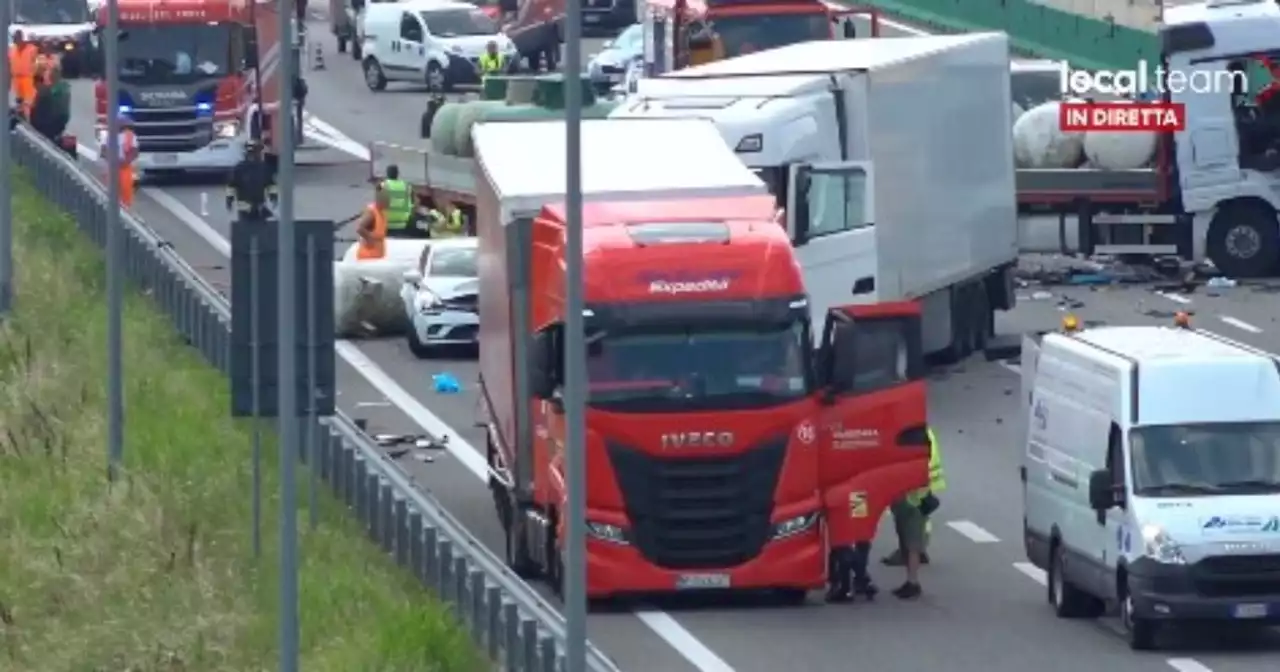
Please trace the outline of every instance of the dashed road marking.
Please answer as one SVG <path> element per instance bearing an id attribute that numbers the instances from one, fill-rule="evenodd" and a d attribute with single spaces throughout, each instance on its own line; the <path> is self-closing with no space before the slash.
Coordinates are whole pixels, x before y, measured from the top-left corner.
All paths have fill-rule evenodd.
<path id="1" fill-rule="evenodd" d="M 1192 303 L 1192 299 L 1181 294 L 1165 292 L 1156 292 L 1156 294 L 1172 301 L 1186 305 Z"/>
<path id="2" fill-rule="evenodd" d="M 947 526 L 964 536 L 974 543 L 983 544 L 999 542 L 999 538 L 993 534 L 972 521 L 966 520 L 947 521 Z"/>
<path id="3" fill-rule="evenodd" d="M 1043 586 L 1047 586 L 1047 579 L 1046 572 L 1028 562 L 1014 562 L 1013 567 L 1018 571 L 1037 583 Z"/>
<path id="4" fill-rule="evenodd" d="M 1237 318 L 1225 315 L 1221 315 L 1218 319 L 1224 323 L 1245 331 L 1256 334 L 1263 332 L 1263 329 Z"/>
<path id="5" fill-rule="evenodd" d="M 1212 672 L 1211 668 L 1194 659 L 1188 658 L 1171 658 L 1166 661 L 1168 665 L 1179 672 Z"/>

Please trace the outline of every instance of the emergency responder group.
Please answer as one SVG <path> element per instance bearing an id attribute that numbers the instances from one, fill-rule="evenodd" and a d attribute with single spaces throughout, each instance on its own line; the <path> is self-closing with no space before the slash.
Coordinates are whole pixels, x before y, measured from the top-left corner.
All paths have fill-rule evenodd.
<path id="1" fill-rule="evenodd" d="M 38 45 L 26 38 L 21 30 L 14 30 L 8 56 L 11 76 L 10 87 L 16 101 L 14 122 L 21 119 L 28 121 L 37 132 L 56 144 L 60 142 L 70 119 L 70 89 L 63 79 L 60 61 L 56 55 L 46 55 L 41 53 Z"/>
<path id="2" fill-rule="evenodd" d="M 386 177 L 377 184 L 374 201 L 361 213 L 357 226 L 358 243 L 357 259 L 380 259 L 386 255 L 386 238 L 435 239 L 448 238 L 467 235 L 467 225 L 461 210 L 454 206 L 444 213 L 429 203 L 425 211 L 425 229 L 420 226 L 422 222 L 411 185 L 401 179 L 398 166 L 391 165 L 386 168 Z"/>
<path id="3" fill-rule="evenodd" d="M 919 573 L 921 564 L 927 563 L 927 549 L 931 516 L 941 504 L 937 495 L 946 489 L 946 483 L 938 439 L 931 428 L 927 433 L 929 447 L 929 482 L 927 486 L 909 493 L 890 507 L 899 546 L 894 553 L 884 559 L 884 564 L 906 566 L 906 581 L 891 592 L 894 596 L 906 600 L 917 599 L 922 593 Z M 879 592 L 869 574 L 871 543 L 869 539 L 850 548 L 831 548 L 829 562 L 829 583 L 826 599 L 830 602 L 847 602 L 859 596 L 871 601 Z"/>

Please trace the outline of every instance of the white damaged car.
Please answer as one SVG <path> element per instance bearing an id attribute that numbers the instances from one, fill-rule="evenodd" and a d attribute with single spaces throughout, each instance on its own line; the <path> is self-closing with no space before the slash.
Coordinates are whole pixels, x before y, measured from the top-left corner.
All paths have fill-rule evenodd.
<path id="1" fill-rule="evenodd" d="M 479 324 L 478 301 L 477 238 L 450 238 L 429 241 L 416 267 L 404 272 L 401 295 L 410 325 L 407 338 L 410 351 L 419 358 L 430 358 L 443 347 L 472 346 L 476 344 Z"/>

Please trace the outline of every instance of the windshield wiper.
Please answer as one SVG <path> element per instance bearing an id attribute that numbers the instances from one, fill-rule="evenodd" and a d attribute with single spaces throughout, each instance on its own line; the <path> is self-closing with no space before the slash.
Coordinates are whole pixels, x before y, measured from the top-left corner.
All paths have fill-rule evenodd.
<path id="1" fill-rule="evenodd" d="M 1173 494 L 1216 494 L 1221 492 L 1222 488 L 1218 486 L 1203 484 L 1179 483 L 1167 483 L 1165 484 L 1148 486 L 1138 489 L 1137 494 L 1160 494 L 1164 493 Z"/>
<path id="2" fill-rule="evenodd" d="M 1280 481 L 1268 479 L 1248 479 L 1244 480 L 1224 482 L 1218 484 L 1219 487 L 1225 489 L 1260 489 L 1268 491 L 1280 491 Z"/>

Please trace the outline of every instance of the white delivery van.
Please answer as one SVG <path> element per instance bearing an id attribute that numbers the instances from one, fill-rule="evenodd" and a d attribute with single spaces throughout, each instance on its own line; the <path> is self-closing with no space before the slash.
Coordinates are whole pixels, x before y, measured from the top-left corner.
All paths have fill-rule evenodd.
<path id="1" fill-rule="evenodd" d="M 373 91 L 382 91 L 390 81 L 423 84 L 435 90 L 446 91 L 458 85 L 480 83 L 479 58 L 493 41 L 510 65 L 517 57 L 515 46 L 495 21 L 476 5 L 448 0 L 410 0 L 403 2 L 370 4 L 366 8 L 361 22 L 362 66 L 366 84 Z"/>
<path id="2" fill-rule="evenodd" d="M 1076 328 L 1068 317 L 1062 332 L 1024 338 L 1022 359 L 1023 401 L 1027 404 L 1023 466 L 1025 545 L 1030 561 L 1047 572 L 1048 599 L 1059 618 L 1091 618 L 1116 606 L 1132 649 L 1155 649 L 1161 625 L 1175 620 L 1212 620 L 1262 624 L 1280 621 L 1280 364 L 1272 355 L 1214 334 L 1191 329 L 1184 314 L 1174 326 Z"/>

